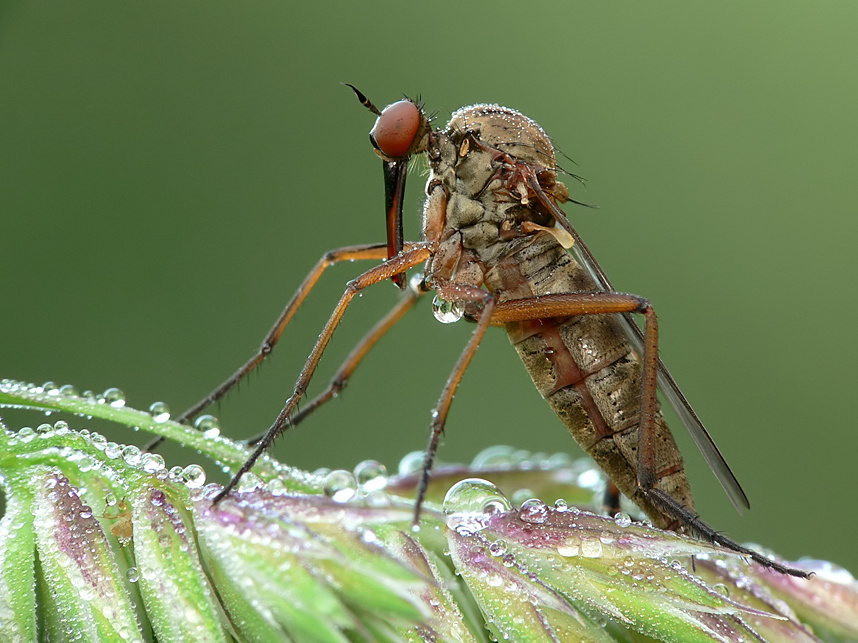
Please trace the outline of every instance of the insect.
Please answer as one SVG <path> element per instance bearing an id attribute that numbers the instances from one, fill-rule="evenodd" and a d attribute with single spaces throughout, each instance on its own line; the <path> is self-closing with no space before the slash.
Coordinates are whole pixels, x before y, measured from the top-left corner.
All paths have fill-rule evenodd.
<path id="1" fill-rule="evenodd" d="M 384 168 L 387 243 L 347 247 L 327 252 L 307 276 L 255 354 L 243 367 L 179 419 L 189 419 L 226 393 L 269 354 L 299 306 L 327 267 L 344 260 L 382 260 L 379 264 L 350 281 L 301 370 L 292 395 L 244 465 L 214 500 L 225 498 L 276 437 L 337 392 L 371 346 L 424 292 L 435 291 L 437 304 L 452 318 L 464 316 L 476 325 L 447 382 L 434 412 L 415 509 L 416 523 L 452 398 L 479 344 L 490 325 L 505 328 L 535 385 L 573 436 L 610 477 L 614 490 L 632 499 L 657 527 L 694 533 L 781 572 L 802 577 L 809 574 L 778 563 L 719 534 L 696 515 L 682 458 L 656 400 L 657 386 L 676 411 L 735 506 L 740 510 L 750 504 L 726 461 L 659 358 L 657 317 L 646 298 L 616 291 L 558 205 L 571 200 L 566 186 L 559 181 L 554 147 L 540 126 L 517 111 L 495 105 L 475 105 L 457 110 L 444 130 L 433 130 L 419 103 L 406 98 L 381 110 L 350 84 L 361 103 L 378 117 L 369 137 Z M 401 301 L 352 352 L 334 384 L 300 413 L 296 411 L 324 351 L 351 300 L 366 287 L 389 279 L 406 292 Z M 409 158 L 425 153 L 431 170 L 426 189 L 422 242 L 404 242 L 401 209 Z M 424 276 L 415 288 L 406 288 L 405 271 L 425 263 Z M 643 332 L 631 314 L 643 315 Z M 617 494 L 610 503 L 618 510 Z"/>

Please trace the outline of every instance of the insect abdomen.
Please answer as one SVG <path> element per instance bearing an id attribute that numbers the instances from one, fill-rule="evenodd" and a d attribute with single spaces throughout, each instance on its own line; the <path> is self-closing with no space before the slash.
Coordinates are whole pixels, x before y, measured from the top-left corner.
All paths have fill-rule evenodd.
<path id="1" fill-rule="evenodd" d="M 624 495 L 633 500 L 659 527 L 676 527 L 637 489 L 638 449 L 640 418 L 641 369 L 638 356 L 626 340 L 616 315 L 585 315 L 505 324 L 509 336 L 537 388 L 576 440 L 605 471 Z M 596 285 L 571 256 L 548 235 L 535 235 L 532 242 L 519 249 L 498 264 L 487 276 L 487 284 L 503 300 L 567 292 L 597 291 Z M 655 469 L 658 487 L 693 511 L 693 503 L 681 456 L 661 411 L 657 408 L 655 420 Z"/>

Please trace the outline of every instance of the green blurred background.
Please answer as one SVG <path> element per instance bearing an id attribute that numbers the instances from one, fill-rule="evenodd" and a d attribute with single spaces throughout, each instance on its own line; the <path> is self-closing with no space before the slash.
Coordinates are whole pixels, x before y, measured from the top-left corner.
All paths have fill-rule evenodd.
<path id="1" fill-rule="evenodd" d="M 856 418 L 855 261 L 858 148 L 858 3 L 838 2 L 487 3 L 439 2 L 284 3 L 270 2 L 0 3 L 0 376 L 100 390 L 118 385 L 138 409 L 160 399 L 178 413 L 209 391 L 250 355 L 303 276 L 324 250 L 383 239 L 381 171 L 366 138 L 373 119 L 339 81 L 353 82 L 379 105 L 419 93 L 442 126 L 453 109 L 474 102 L 497 102 L 517 108 L 540 122 L 588 181 L 588 190 L 569 182 L 574 197 L 601 206 L 566 210 L 618 288 L 650 297 L 661 317 L 662 355 L 729 460 L 752 501 L 753 511 L 739 517 L 685 435 L 680 435 L 702 516 L 737 540 L 762 542 L 788 557 L 814 555 L 857 570 L 855 491 Z M 351 467 L 370 456 L 394 468 L 401 455 L 425 446 L 430 410 L 472 327 L 436 323 L 426 301 L 382 342 L 341 397 L 276 446 L 278 457 L 299 467 Z M 469 460 L 485 446 L 504 443 L 536 451 L 581 453 L 536 392 L 502 331 L 488 336 L 456 397 L 440 457 L 446 461 Z M 345 282 L 360 269 L 351 264 L 331 270 L 289 329 L 270 362 L 219 409 L 225 433 L 238 437 L 259 432 L 273 420 Z M 383 283 L 354 303 L 320 367 L 316 393 L 357 339 L 397 299 L 395 288 Z M 410 182 L 407 237 L 417 237 L 422 176 Z M 5 421 L 15 428 L 42 421 L 31 413 L 7 412 Z M 194 454 L 167 452 L 170 464 L 191 460 Z"/>

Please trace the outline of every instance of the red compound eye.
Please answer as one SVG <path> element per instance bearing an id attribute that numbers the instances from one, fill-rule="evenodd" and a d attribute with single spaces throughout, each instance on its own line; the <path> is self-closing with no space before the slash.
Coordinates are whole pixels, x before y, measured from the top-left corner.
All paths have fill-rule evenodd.
<path id="1" fill-rule="evenodd" d="M 421 121 L 421 115 L 419 109 L 412 101 L 402 100 L 386 107 L 378 118 L 370 134 L 371 139 L 375 147 L 386 156 L 393 159 L 403 158 L 411 147 L 420 127 Z"/>

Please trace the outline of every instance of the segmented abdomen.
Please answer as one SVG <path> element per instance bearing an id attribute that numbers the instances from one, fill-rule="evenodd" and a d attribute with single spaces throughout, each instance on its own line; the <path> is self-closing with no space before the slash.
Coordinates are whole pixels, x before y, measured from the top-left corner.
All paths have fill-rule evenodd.
<path id="1" fill-rule="evenodd" d="M 639 439 L 641 370 L 639 357 L 626 340 L 616 314 L 598 314 L 510 323 L 505 324 L 509 336 L 537 388 L 576 440 L 610 477 L 624 495 L 631 499 L 660 527 L 675 527 L 637 488 L 637 448 Z M 512 251 L 486 274 L 486 285 L 501 301 L 568 292 L 594 292 L 600 289 L 568 252 L 547 233 L 539 233 L 512 245 Z M 655 472 L 658 486 L 693 512 L 693 503 L 681 456 L 661 411 L 657 409 L 655 420 Z"/>

